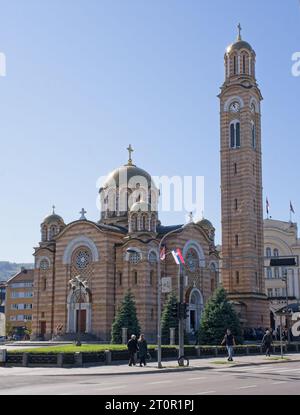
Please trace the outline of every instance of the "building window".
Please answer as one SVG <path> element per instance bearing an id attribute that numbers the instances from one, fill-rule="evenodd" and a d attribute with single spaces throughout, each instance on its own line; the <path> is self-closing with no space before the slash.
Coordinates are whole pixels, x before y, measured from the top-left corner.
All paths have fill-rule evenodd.
<path id="1" fill-rule="evenodd" d="M 274 256 L 274 257 L 278 257 L 279 255 L 279 251 L 276 247 L 273 252 Z"/>
<path id="2" fill-rule="evenodd" d="M 122 286 L 122 272 L 119 272 L 119 285 Z"/>
<path id="3" fill-rule="evenodd" d="M 86 268 L 89 265 L 91 261 L 91 255 L 89 250 L 83 249 L 81 249 L 77 252 L 75 260 L 77 269 L 81 270 Z"/>
<path id="4" fill-rule="evenodd" d="M 268 279 L 272 279 L 272 268 L 268 267 L 267 270 L 267 277 Z"/>
<path id="5" fill-rule="evenodd" d="M 253 203 L 253 209 L 255 213 L 256 211 L 256 201 L 254 198 Z"/>
<path id="6" fill-rule="evenodd" d="M 237 235 L 235 235 L 235 245 L 236 247 L 239 246 L 239 236 Z"/>
<path id="7" fill-rule="evenodd" d="M 154 311 L 152 307 L 151 310 L 150 317 L 152 321 L 154 318 Z"/>
<path id="8" fill-rule="evenodd" d="M 253 163 L 253 176 L 255 176 L 255 165 Z"/>
<path id="9" fill-rule="evenodd" d="M 236 271 L 236 284 L 238 285 L 240 281 L 240 276 L 239 271 Z"/>
<path id="10" fill-rule="evenodd" d="M 230 125 L 230 147 L 233 148 L 240 148 L 240 122 L 238 121 L 233 121 Z"/>
<path id="11" fill-rule="evenodd" d="M 275 267 L 274 270 L 274 277 L 277 279 L 281 278 L 279 277 L 280 271 L 279 273 L 279 268 Z"/>
<path id="12" fill-rule="evenodd" d="M 273 290 L 274 289 L 270 288 L 267 290 L 267 294 L 269 298 L 273 297 Z"/>
<path id="13" fill-rule="evenodd" d="M 134 284 L 137 285 L 138 283 L 138 275 L 137 271 L 134 271 L 133 275 L 134 279 L 133 277 L 134 281 Z"/>
<path id="14" fill-rule="evenodd" d="M 257 246 L 257 236 L 255 233 L 254 238 L 254 245 L 256 249 Z"/>
<path id="15" fill-rule="evenodd" d="M 48 270 L 49 268 L 49 264 L 48 260 L 44 259 L 40 262 L 40 269 L 43 270 Z"/>
<path id="16" fill-rule="evenodd" d="M 45 312 L 41 312 L 41 318 L 45 318 Z"/>
<path id="17" fill-rule="evenodd" d="M 149 261 L 152 265 L 153 264 L 157 263 L 157 254 L 153 251 L 151 251 L 149 255 Z"/>
<path id="18" fill-rule="evenodd" d="M 257 287 L 259 282 L 258 279 L 258 272 L 255 272 L 255 281 Z"/>
<path id="19" fill-rule="evenodd" d="M 154 271 L 152 270 L 150 272 L 149 279 L 149 283 L 152 287 L 153 284 L 154 276 Z"/>
<path id="20" fill-rule="evenodd" d="M 234 173 L 236 176 L 237 172 L 237 163 L 234 163 Z"/>
<path id="21" fill-rule="evenodd" d="M 236 212 L 238 209 L 238 199 L 235 199 L 234 204 Z"/>
<path id="22" fill-rule="evenodd" d="M 252 146 L 254 150 L 256 147 L 256 128 L 254 123 L 252 123 Z"/>
<path id="23" fill-rule="evenodd" d="M 275 288 L 275 297 L 280 297 L 281 295 L 280 294 L 280 290 L 281 292 L 280 288 Z"/>
<path id="24" fill-rule="evenodd" d="M 45 291 L 47 287 L 47 282 L 46 278 L 43 278 L 42 281 L 42 290 L 44 290 Z"/>
<path id="25" fill-rule="evenodd" d="M 139 252 L 134 252 L 130 254 L 129 258 L 129 262 L 133 264 L 137 264 L 141 260 L 141 256 Z"/>
<path id="26" fill-rule="evenodd" d="M 269 259 L 272 255 L 272 253 L 271 248 L 267 247 L 269 248 L 266 248 L 266 255 Z"/>

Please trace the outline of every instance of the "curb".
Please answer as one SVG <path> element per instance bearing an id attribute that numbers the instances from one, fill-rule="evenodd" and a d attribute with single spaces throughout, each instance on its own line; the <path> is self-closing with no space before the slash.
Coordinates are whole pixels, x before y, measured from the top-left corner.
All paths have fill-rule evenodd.
<path id="1" fill-rule="evenodd" d="M 213 369 L 217 369 L 219 366 L 213 366 L 209 366 L 193 367 L 184 367 L 164 368 L 158 369 L 160 368 L 154 368 L 157 370 L 152 370 L 150 371 L 146 370 L 131 372 L 125 372 L 103 373 L 93 373 L 61 374 L 55 374 L 43 375 L 48 377 L 57 376 L 116 376 L 114 375 L 120 376 L 149 374 L 153 374 L 178 372 L 197 371 Z M 232 364 L 226 368 L 239 367 L 258 366 L 275 364 L 279 364 L 295 362 L 300 362 L 300 359 L 291 359 L 289 360 L 260 362 L 256 363 L 250 363 Z"/>

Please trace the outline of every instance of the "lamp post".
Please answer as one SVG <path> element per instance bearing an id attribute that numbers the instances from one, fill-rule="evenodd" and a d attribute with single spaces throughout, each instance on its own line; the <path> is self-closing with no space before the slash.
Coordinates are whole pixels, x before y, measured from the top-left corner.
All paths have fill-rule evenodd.
<path id="1" fill-rule="evenodd" d="M 76 290 L 79 290 L 79 299 L 78 318 L 78 325 L 76 346 L 81 346 L 81 291 L 83 287 L 86 290 L 88 288 L 87 283 L 87 281 L 82 281 L 80 274 L 69 281 L 69 283 L 74 293 L 75 293 Z"/>
<path id="2" fill-rule="evenodd" d="M 287 309 L 286 318 L 286 322 L 288 338 L 288 344 L 290 344 L 290 335 L 289 326 L 288 303 L 288 271 L 286 268 L 284 271 L 284 274 L 282 278 L 282 281 L 285 282 L 286 298 L 286 311 Z"/>

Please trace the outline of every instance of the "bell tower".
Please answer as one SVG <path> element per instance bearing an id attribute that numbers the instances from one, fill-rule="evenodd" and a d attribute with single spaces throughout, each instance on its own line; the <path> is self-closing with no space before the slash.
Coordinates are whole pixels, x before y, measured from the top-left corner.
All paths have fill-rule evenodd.
<path id="1" fill-rule="evenodd" d="M 221 166 L 222 235 L 222 277 L 223 285 L 238 311 L 243 327 L 266 327 L 270 324 L 268 302 L 265 294 L 264 271 L 262 184 L 261 124 L 261 106 L 262 96 L 256 80 L 255 66 L 256 62 L 256 55 L 250 44 L 242 40 L 241 28 L 239 24 L 237 40 L 227 48 L 225 55 L 225 80 L 220 92 Z"/>

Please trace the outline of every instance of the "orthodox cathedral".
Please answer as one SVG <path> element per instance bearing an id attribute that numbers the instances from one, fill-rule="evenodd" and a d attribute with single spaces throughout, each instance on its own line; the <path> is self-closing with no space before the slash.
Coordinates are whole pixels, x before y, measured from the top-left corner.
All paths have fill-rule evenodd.
<path id="1" fill-rule="evenodd" d="M 206 218 L 196 223 L 191 220 L 187 225 L 165 226 L 159 221 L 158 211 L 159 193 L 149 173 L 134 164 L 131 157 L 132 147 L 128 148 L 129 158 L 127 163 L 113 171 L 99 190 L 101 201 L 101 214 L 98 222 L 89 221 L 83 208 L 79 220 L 66 224 L 61 216 L 54 212 L 41 223 L 41 241 L 35 249 L 34 294 L 33 319 L 32 323 L 33 337 L 43 336 L 46 340 L 58 334 L 71 338 L 79 331 L 103 341 L 110 341 L 112 322 L 120 303 L 129 289 L 135 298 L 140 327 L 149 341 L 156 339 L 158 282 L 157 278 L 160 241 L 164 238 L 166 257 L 161 263 L 161 276 L 170 280 L 170 290 L 178 292 L 177 266 L 170 252 L 180 247 L 185 262 L 184 271 L 184 301 L 190 305 L 185 324 L 188 334 L 198 329 L 204 305 L 220 282 L 220 270 L 222 274 L 222 283 L 238 310 L 242 323 L 246 326 L 257 327 L 268 323 L 268 306 L 263 277 L 263 231 L 260 104 L 262 97 L 255 78 L 255 53 L 250 44 L 241 39 L 240 26 L 238 39 L 227 48 L 225 55 L 225 80 L 219 96 L 221 105 L 221 182 L 222 204 L 222 265 L 219 269 L 219 255 L 214 242 L 215 228 Z M 70 281 L 79 275 L 84 284 L 77 288 L 71 286 Z M 162 293 L 162 306 L 168 295 Z"/>

